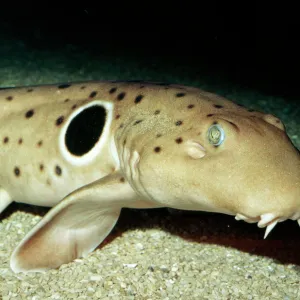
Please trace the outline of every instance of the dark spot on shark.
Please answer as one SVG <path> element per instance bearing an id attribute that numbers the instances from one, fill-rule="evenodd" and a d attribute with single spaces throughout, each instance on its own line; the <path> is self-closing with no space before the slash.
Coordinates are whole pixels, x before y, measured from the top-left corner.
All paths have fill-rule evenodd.
<path id="1" fill-rule="evenodd" d="M 34 110 L 32 109 L 30 110 L 28 110 L 25 115 L 26 118 L 31 118 L 34 114 Z"/>
<path id="2" fill-rule="evenodd" d="M 65 89 L 70 87 L 72 85 L 70 84 L 62 84 L 58 86 L 58 89 Z"/>
<path id="3" fill-rule="evenodd" d="M 118 94 L 117 99 L 119 101 L 123 100 L 125 98 L 126 94 L 125 92 L 122 92 Z"/>
<path id="4" fill-rule="evenodd" d="M 175 140 L 177 144 L 178 143 L 179 144 L 183 142 L 183 139 L 180 137 Z"/>
<path id="5" fill-rule="evenodd" d="M 154 148 L 154 152 L 159 153 L 161 151 L 161 147 L 158 146 Z"/>
<path id="6" fill-rule="evenodd" d="M 219 109 L 224 107 L 222 105 L 214 104 L 214 107 Z"/>
<path id="7" fill-rule="evenodd" d="M 141 95 L 139 95 L 135 98 L 134 103 L 137 103 L 135 104 L 140 103 L 144 96 L 140 94 Z"/>
<path id="8" fill-rule="evenodd" d="M 63 175 L 62 174 L 62 170 L 60 166 L 56 165 L 55 168 L 55 173 L 59 176 Z"/>
<path id="9" fill-rule="evenodd" d="M 114 87 L 110 89 L 109 92 L 111 94 L 115 93 L 117 89 L 118 88 Z"/>
<path id="10" fill-rule="evenodd" d="M 93 98 L 97 95 L 97 91 L 94 91 L 90 93 L 89 98 Z"/>
<path id="11" fill-rule="evenodd" d="M 176 97 L 183 97 L 187 94 L 183 93 L 178 93 L 177 92 Z"/>
<path id="12" fill-rule="evenodd" d="M 144 120 L 136 120 L 133 125 L 136 125 L 142 122 Z"/>
<path id="13" fill-rule="evenodd" d="M 57 118 L 56 122 L 56 126 L 60 126 L 63 122 L 64 120 L 64 116 L 59 116 L 61 117 Z"/>
<path id="14" fill-rule="evenodd" d="M 14 174 L 17 176 L 15 177 L 19 177 L 21 174 L 20 168 L 19 167 L 15 167 L 14 170 Z"/>

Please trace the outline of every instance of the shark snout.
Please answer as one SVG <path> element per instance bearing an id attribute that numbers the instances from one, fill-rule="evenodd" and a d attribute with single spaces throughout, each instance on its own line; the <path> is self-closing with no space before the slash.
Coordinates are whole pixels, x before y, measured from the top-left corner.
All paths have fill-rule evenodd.
<path id="1" fill-rule="evenodd" d="M 280 197 L 274 197 L 272 201 L 267 199 L 261 202 L 261 205 L 256 206 L 256 208 L 250 212 L 250 210 L 246 211 L 246 213 L 238 213 L 234 216 L 236 220 L 242 220 L 248 223 L 257 223 L 258 228 L 266 228 L 264 238 L 266 238 L 275 226 L 279 223 L 290 219 L 298 222 L 300 227 L 300 189 L 297 195 L 290 194 Z"/>

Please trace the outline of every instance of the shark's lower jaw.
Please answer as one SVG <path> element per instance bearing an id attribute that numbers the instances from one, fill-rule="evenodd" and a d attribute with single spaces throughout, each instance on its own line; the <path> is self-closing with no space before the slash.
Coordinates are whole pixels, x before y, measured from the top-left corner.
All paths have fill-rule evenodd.
<path id="1" fill-rule="evenodd" d="M 264 238 L 265 239 L 276 225 L 277 223 L 282 222 L 288 219 L 294 220 L 298 220 L 297 221 L 300 227 L 300 214 L 298 211 L 296 214 L 295 212 L 292 216 L 286 217 L 281 217 L 273 213 L 267 213 L 263 214 L 260 216 L 255 218 L 251 218 L 241 214 L 236 214 L 235 219 L 238 220 L 242 220 L 248 223 L 256 223 L 257 221 L 258 228 L 262 228 L 266 227 Z"/>

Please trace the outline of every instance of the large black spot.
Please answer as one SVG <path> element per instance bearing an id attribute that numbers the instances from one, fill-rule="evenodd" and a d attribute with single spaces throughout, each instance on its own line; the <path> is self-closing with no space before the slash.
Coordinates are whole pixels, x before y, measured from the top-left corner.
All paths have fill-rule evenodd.
<path id="1" fill-rule="evenodd" d="M 65 139 L 66 147 L 73 155 L 80 156 L 84 155 L 92 149 L 99 139 L 102 133 L 105 124 L 106 118 L 106 110 L 103 106 L 95 105 L 87 108 L 78 114 L 70 123 L 66 133 Z"/>

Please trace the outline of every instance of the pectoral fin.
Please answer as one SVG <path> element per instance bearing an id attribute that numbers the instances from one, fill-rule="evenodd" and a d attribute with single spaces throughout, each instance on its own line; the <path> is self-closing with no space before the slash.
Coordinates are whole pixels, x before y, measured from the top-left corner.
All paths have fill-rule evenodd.
<path id="1" fill-rule="evenodd" d="M 85 256 L 96 248 L 105 238 L 111 231 L 118 219 L 121 208 L 134 201 L 136 201 L 137 195 L 130 186 L 118 172 L 98 180 L 71 193 L 47 213 L 43 219 L 27 234 L 12 254 L 10 263 L 11 269 L 15 272 L 40 272 L 48 269 L 57 268 L 62 264 L 70 262 L 76 258 Z"/>

